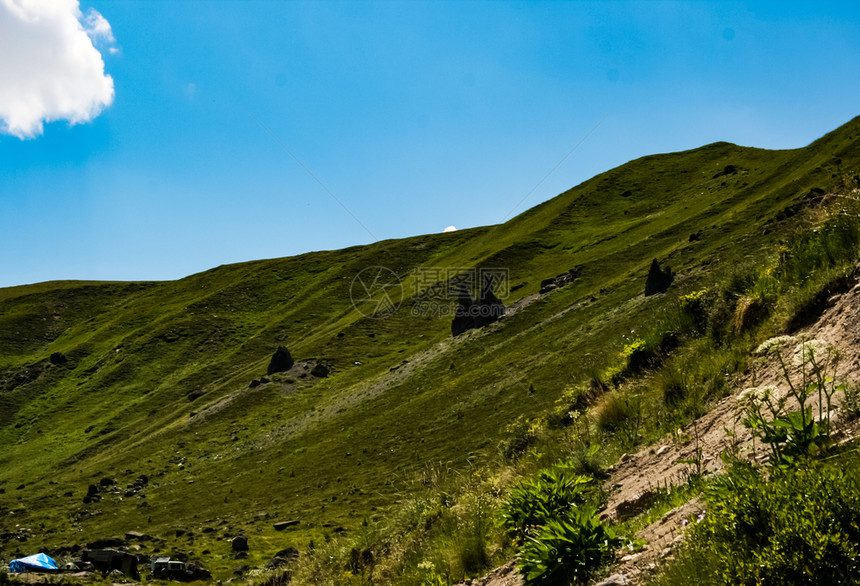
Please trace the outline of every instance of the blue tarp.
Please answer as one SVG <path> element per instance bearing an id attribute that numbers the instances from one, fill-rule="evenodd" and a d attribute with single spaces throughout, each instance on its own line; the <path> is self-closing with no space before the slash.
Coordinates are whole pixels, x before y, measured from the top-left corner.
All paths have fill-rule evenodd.
<path id="1" fill-rule="evenodd" d="M 9 565 L 11 573 L 18 573 L 30 571 L 44 571 L 59 570 L 55 561 L 44 553 L 40 553 L 19 559 L 12 560 Z"/>

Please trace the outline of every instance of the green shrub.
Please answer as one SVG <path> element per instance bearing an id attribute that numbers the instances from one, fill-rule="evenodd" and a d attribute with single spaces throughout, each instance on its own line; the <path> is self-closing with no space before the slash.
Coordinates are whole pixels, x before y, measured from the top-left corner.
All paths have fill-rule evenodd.
<path id="1" fill-rule="evenodd" d="M 818 270 L 836 266 L 841 263 L 850 262 L 856 259 L 860 240 L 860 227 L 854 219 L 843 215 L 836 215 L 817 229 L 801 231 L 790 239 L 786 246 L 781 247 L 775 274 L 783 286 L 802 284 L 811 278 Z"/>
<path id="2" fill-rule="evenodd" d="M 840 406 L 846 420 L 853 420 L 860 417 L 860 390 L 855 384 L 850 384 L 845 386 L 843 398 Z"/>
<path id="3" fill-rule="evenodd" d="M 653 349 L 648 348 L 644 339 L 639 338 L 625 346 L 621 353 L 621 357 L 624 363 L 626 369 L 630 372 L 637 372 L 645 368 L 653 360 Z"/>
<path id="4" fill-rule="evenodd" d="M 612 528 L 600 522 L 594 509 L 589 506 L 572 510 L 567 517 L 548 521 L 533 537 L 529 537 L 520 549 L 517 558 L 517 565 L 527 584 L 546 585 L 585 584 L 593 575 L 595 570 L 609 562 L 614 557 L 616 549 L 625 545 L 628 541 L 618 537 Z"/>
<path id="5" fill-rule="evenodd" d="M 521 543 L 550 520 L 565 517 L 585 502 L 585 493 L 591 482 L 589 477 L 574 473 L 569 465 L 542 470 L 536 477 L 524 480 L 513 488 L 502 508 L 502 517 L 504 525 L 511 536 Z"/>
<path id="6" fill-rule="evenodd" d="M 703 334 L 707 326 L 708 308 L 707 300 L 708 292 L 707 288 L 679 297 L 679 311 L 681 318 L 682 329 L 698 334 Z"/>
<path id="7" fill-rule="evenodd" d="M 663 401 L 665 405 L 671 408 L 676 408 L 683 404 L 688 398 L 690 391 L 688 379 L 687 375 L 679 368 L 672 366 L 668 366 L 660 372 L 658 379 L 658 384 L 663 396 Z"/>
<path id="8" fill-rule="evenodd" d="M 860 581 L 860 486 L 855 478 L 834 467 L 813 461 L 808 467 L 771 470 L 769 479 L 745 464 L 736 465 L 705 492 L 709 510 L 702 520 L 690 529 L 686 543 L 657 580 L 656 584 L 764 584 L 783 585 L 854 584 Z"/>
<path id="9" fill-rule="evenodd" d="M 596 420 L 597 426 L 601 431 L 612 432 L 627 431 L 629 435 L 634 436 L 641 423 L 642 411 L 642 403 L 639 397 L 627 395 L 623 395 L 619 392 L 613 392 L 605 396 L 596 409 Z"/>
<path id="10" fill-rule="evenodd" d="M 527 449 L 538 441 L 538 437 L 535 424 L 521 416 L 508 426 L 509 436 L 499 442 L 499 450 L 507 460 L 513 460 L 523 454 Z"/>

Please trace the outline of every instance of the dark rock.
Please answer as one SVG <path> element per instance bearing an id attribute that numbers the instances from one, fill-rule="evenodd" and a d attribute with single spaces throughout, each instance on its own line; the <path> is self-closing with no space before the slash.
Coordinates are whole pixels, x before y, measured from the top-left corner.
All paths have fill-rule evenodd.
<path id="1" fill-rule="evenodd" d="M 646 281 L 644 295 L 647 296 L 666 292 L 674 279 L 674 275 L 668 265 L 662 270 L 659 263 L 655 258 L 651 265 Z"/>
<path id="2" fill-rule="evenodd" d="M 273 525 L 274 529 L 279 531 L 295 526 L 299 524 L 299 520 L 290 520 L 286 521 L 278 522 Z"/>
<path id="3" fill-rule="evenodd" d="M 280 568 L 289 564 L 291 560 L 289 560 L 275 556 L 270 561 L 265 564 L 265 569 L 273 569 Z"/>
<path id="4" fill-rule="evenodd" d="M 96 570 L 106 573 L 116 571 L 128 577 L 136 580 L 140 579 L 138 568 L 138 561 L 136 557 L 131 554 L 110 549 L 93 548 L 88 546 L 88 549 L 83 551 L 81 558 L 83 562 L 88 562 L 92 564 Z"/>
<path id="5" fill-rule="evenodd" d="M 505 314 L 506 307 L 493 291 L 493 281 L 491 275 L 486 275 L 481 292 L 477 300 L 473 300 L 465 283 L 461 284 L 458 296 L 458 304 L 452 324 L 452 335 L 456 336 L 468 330 L 479 328 L 497 321 Z"/>
<path id="6" fill-rule="evenodd" d="M 235 537 L 231 541 L 231 547 L 234 552 L 244 552 L 249 550 L 248 542 L 248 537 L 240 535 Z"/>
<path id="7" fill-rule="evenodd" d="M 279 372 L 289 371 L 294 365 L 294 361 L 288 349 L 283 346 L 279 346 L 272 357 L 267 369 L 267 374 L 270 375 Z"/>
<path id="8" fill-rule="evenodd" d="M 813 188 L 803 197 L 806 199 L 820 199 L 826 194 L 825 190 L 818 188 Z"/>
<path id="9" fill-rule="evenodd" d="M 632 191 L 630 190 L 625 190 L 621 195 L 621 197 L 629 197 L 632 195 Z"/>
<path id="10" fill-rule="evenodd" d="M 467 285 L 463 283 L 460 286 L 458 297 L 458 306 L 455 312 L 455 316 L 452 323 L 452 335 L 456 336 L 470 329 L 474 329 L 474 322 L 471 309 L 474 303 L 468 289 Z"/>
<path id="11" fill-rule="evenodd" d="M 259 386 L 260 386 L 261 382 L 260 381 L 255 379 L 256 380 L 252 380 L 249 384 L 249 388 L 255 388 Z"/>
<path id="12" fill-rule="evenodd" d="M 186 396 L 190 403 L 191 402 L 192 402 L 199 398 L 205 394 L 205 391 L 200 390 L 196 390 L 188 393 Z"/>
<path id="13" fill-rule="evenodd" d="M 56 365 L 60 365 L 68 363 L 68 358 L 64 354 L 59 352 L 56 352 L 51 354 L 49 359 L 52 364 Z"/>
<path id="14" fill-rule="evenodd" d="M 540 294 L 544 294 L 556 289 L 567 285 L 573 282 L 582 275 L 582 266 L 577 266 L 553 278 L 546 279 L 542 280 L 539 292 Z"/>
<path id="15" fill-rule="evenodd" d="M 321 363 L 317 363 L 311 371 L 310 374 L 315 377 L 320 378 L 326 378 L 329 374 L 329 370 L 326 366 Z"/>
<path id="16" fill-rule="evenodd" d="M 279 558 L 290 560 L 298 559 L 299 555 L 299 551 L 293 547 L 289 547 L 276 553 L 274 557 Z"/>
<path id="17" fill-rule="evenodd" d="M 260 379 L 260 383 L 262 384 L 266 384 L 270 382 L 270 379 L 269 379 L 265 377 L 261 377 Z"/>
<path id="18" fill-rule="evenodd" d="M 211 573 L 207 570 L 198 562 L 189 562 L 186 566 L 187 581 L 211 581 Z"/>
<path id="19" fill-rule="evenodd" d="M 689 236 L 688 241 L 691 242 L 695 242 L 700 240 L 701 238 L 701 231 L 697 231 L 699 232 L 691 233 Z"/>
<path id="20" fill-rule="evenodd" d="M 234 568 L 233 573 L 238 576 L 240 576 L 244 574 L 250 570 L 250 566 L 249 566 L 245 564 L 241 564 L 241 565 L 234 566 Z"/>
<path id="21" fill-rule="evenodd" d="M 98 539 L 94 541 L 87 544 L 86 548 L 90 550 L 100 550 L 110 548 L 120 547 L 125 545 L 125 541 L 120 538 L 105 538 L 101 539 Z"/>
<path id="22" fill-rule="evenodd" d="M 735 165 L 727 165 L 724 169 L 713 176 L 714 179 L 724 176 L 737 174 L 739 170 Z"/>
<path id="23" fill-rule="evenodd" d="M 104 477 L 99 481 L 99 485 L 102 487 L 106 487 L 111 486 L 116 484 L 116 481 L 113 479 L 108 477 Z"/>

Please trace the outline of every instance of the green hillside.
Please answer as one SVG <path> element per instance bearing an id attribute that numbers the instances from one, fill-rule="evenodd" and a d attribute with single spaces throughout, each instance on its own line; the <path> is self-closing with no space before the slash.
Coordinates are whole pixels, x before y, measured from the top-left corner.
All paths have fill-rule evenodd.
<path id="1" fill-rule="evenodd" d="M 456 469 L 494 457 L 513 419 L 545 414 L 565 390 L 610 363 L 624 346 L 676 308 L 678 296 L 701 288 L 735 266 L 771 255 L 819 193 L 845 193 L 860 186 L 860 117 L 806 147 L 775 152 L 719 142 L 686 152 L 646 156 L 601 174 L 501 225 L 375 243 L 367 246 L 223 266 L 176 281 L 131 283 L 57 282 L 0 289 L 0 537 L 0 557 L 94 541 L 136 530 L 164 540 L 160 551 L 178 550 L 201 561 L 219 578 L 228 578 L 235 563 L 227 538 L 247 534 L 251 545 L 247 565 L 261 565 L 288 545 L 302 549 L 337 532 L 355 533 L 407 494 L 414 474 L 440 461 Z M 508 315 L 497 323 L 451 338 L 451 316 L 418 315 L 430 268 L 444 277 L 481 267 L 509 271 Z M 367 318 L 353 306 L 357 274 L 369 267 L 385 267 L 400 277 L 403 302 L 394 314 Z M 654 258 L 676 271 L 668 293 L 644 297 L 645 277 Z M 279 344 L 288 347 L 297 365 L 257 385 Z M 539 296 L 540 282 L 579 266 L 582 274 L 570 284 Z M 89 487 L 108 476 L 123 490 L 102 490 L 99 501 L 83 503 Z M 274 521 L 299 520 L 289 531 L 275 531 Z M 149 479 L 143 490 L 125 489 L 143 474 Z M 309 374 L 317 363 L 329 369 L 326 377 Z"/>

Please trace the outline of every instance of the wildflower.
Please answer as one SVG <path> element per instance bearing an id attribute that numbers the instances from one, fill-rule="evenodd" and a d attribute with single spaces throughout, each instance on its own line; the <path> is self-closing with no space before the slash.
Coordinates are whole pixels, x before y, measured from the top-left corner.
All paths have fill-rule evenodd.
<path id="1" fill-rule="evenodd" d="M 782 346 L 790 342 L 794 342 L 796 339 L 792 336 L 784 335 L 771 338 L 762 343 L 756 348 L 755 353 L 759 355 L 766 355 L 771 354 L 774 350 L 778 350 Z"/>
<path id="2" fill-rule="evenodd" d="M 762 404 L 770 398 L 774 393 L 774 389 L 770 387 L 750 387 L 739 393 L 736 399 L 737 403 L 742 406 L 754 406 Z"/>
<path id="3" fill-rule="evenodd" d="M 826 360 L 828 355 L 831 353 L 832 347 L 820 340 L 814 339 L 803 342 L 796 347 L 793 358 L 793 364 L 798 367 L 802 366 L 806 363 L 813 363 L 820 364 Z"/>

